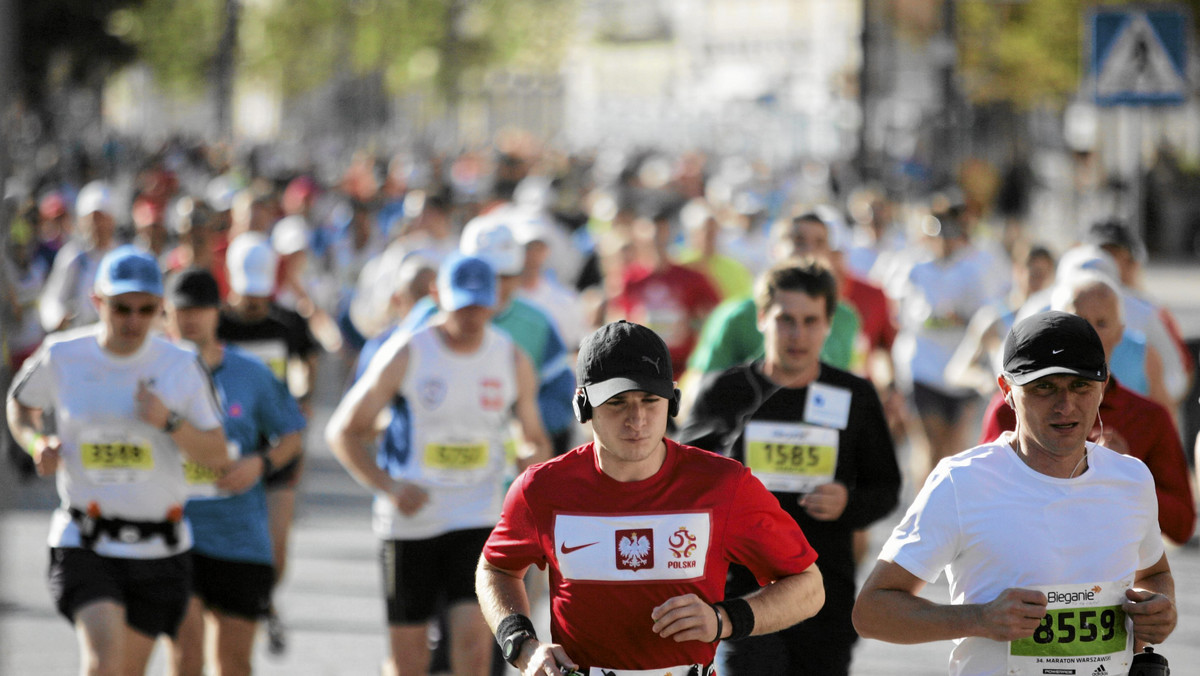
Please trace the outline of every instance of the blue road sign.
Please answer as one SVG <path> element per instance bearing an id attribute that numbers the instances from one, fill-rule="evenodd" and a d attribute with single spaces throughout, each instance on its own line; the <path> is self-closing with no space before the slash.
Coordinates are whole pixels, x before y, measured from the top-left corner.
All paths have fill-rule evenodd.
<path id="1" fill-rule="evenodd" d="M 1090 18 L 1091 57 L 1090 61 L 1095 100 L 1098 105 L 1169 105 L 1182 103 L 1188 95 L 1187 67 L 1189 40 L 1189 14 L 1182 8 L 1173 6 L 1139 7 L 1109 7 L 1094 9 Z"/>

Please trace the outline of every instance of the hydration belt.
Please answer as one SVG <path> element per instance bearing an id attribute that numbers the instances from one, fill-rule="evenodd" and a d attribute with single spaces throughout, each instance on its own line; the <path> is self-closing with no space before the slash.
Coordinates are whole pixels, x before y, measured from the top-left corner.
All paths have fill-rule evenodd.
<path id="1" fill-rule="evenodd" d="M 692 664 L 659 669 L 639 670 L 609 669 L 593 667 L 583 672 L 591 676 L 716 676 L 715 665 L 707 665 Z"/>
<path id="2" fill-rule="evenodd" d="M 100 514 L 95 502 L 92 502 L 86 512 L 73 507 L 68 508 L 69 515 L 79 528 L 81 545 L 88 549 L 93 549 L 97 538 L 102 533 L 107 534 L 110 539 L 128 544 L 139 542 L 160 534 L 168 546 L 173 549 L 179 545 L 179 528 L 182 522 L 182 510 L 177 506 L 170 509 L 166 521 L 135 521 L 112 517 L 105 517 Z"/>

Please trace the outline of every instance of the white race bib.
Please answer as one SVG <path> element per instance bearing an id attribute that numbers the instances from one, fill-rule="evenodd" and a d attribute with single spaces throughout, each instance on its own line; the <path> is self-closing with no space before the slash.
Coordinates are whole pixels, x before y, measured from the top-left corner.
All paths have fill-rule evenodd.
<path id="1" fill-rule="evenodd" d="M 124 428 L 97 427 L 85 431 L 80 438 L 80 459 L 85 473 L 91 482 L 100 485 L 138 483 L 148 480 L 155 466 L 153 447 L 148 439 Z"/>
<path id="2" fill-rule="evenodd" d="M 815 382 L 807 387 L 804 421 L 816 425 L 841 430 L 847 427 L 852 396 L 850 390 Z"/>
<path id="3" fill-rule="evenodd" d="M 836 470 L 839 445 L 839 432 L 835 429 L 802 423 L 750 421 L 745 428 L 745 463 L 769 491 L 777 492 L 807 493 L 817 486 L 830 483 Z"/>
<path id="4" fill-rule="evenodd" d="M 1128 673 L 1132 658 L 1132 635 L 1128 631 L 1126 615 L 1122 608 L 1126 591 L 1131 585 L 1131 579 L 1120 582 L 1038 586 L 1032 588 L 1046 593 L 1048 601 L 1047 612 L 1033 637 L 1009 642 L 1006 674 L 1013 676 L 1042 676 L 1070 674 L 1087 676 L 1105 674 L 1111 676 Z"/>

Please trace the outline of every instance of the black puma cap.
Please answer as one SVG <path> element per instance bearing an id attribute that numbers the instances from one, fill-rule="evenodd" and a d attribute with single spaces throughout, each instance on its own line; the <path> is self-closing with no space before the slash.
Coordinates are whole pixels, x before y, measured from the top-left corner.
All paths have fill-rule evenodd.
<path id="1" fill-rule="evenodd" d="M 635 323 L 620 320 L 601 327 L 585 338 L 578 354 L 576 373 L 578 384 L 584 390 L 591 405 L 598 406 L 617 394 L 633 390 L 648 392 L 668 399 L 673 397 L 675 389 L 670 355 L 665 341 L 650 329 Z"/>

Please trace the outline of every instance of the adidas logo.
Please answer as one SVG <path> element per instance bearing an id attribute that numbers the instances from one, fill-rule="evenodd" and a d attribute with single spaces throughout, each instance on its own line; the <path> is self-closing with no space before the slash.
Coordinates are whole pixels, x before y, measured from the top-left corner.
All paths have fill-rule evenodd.
<path id="1" fill-rule="evenodd" d="M 1092 676 L 1107 676 L 1108 672 L 1102 664 L 1092 672 Z"/>

